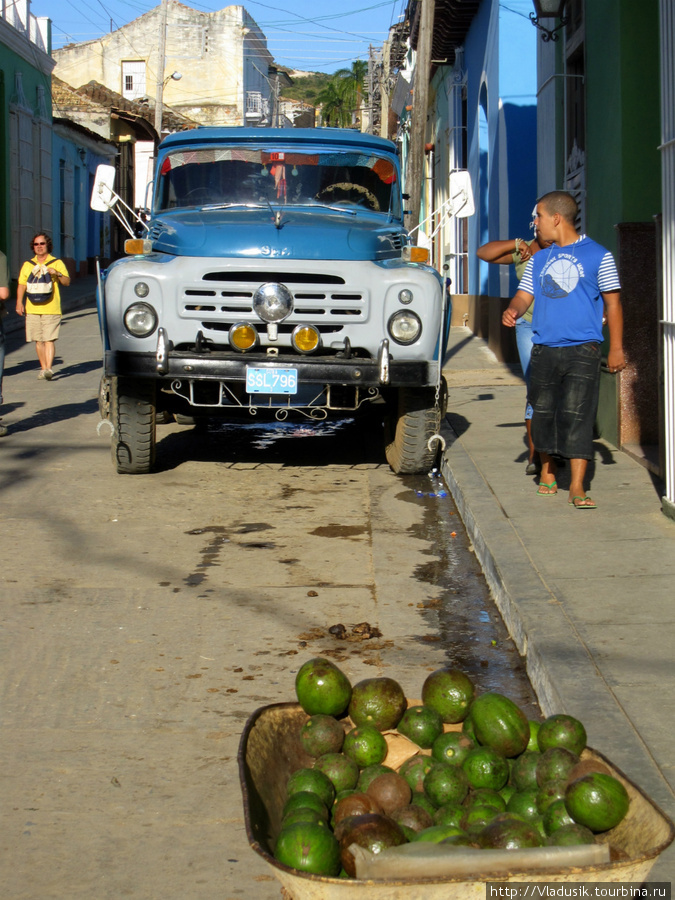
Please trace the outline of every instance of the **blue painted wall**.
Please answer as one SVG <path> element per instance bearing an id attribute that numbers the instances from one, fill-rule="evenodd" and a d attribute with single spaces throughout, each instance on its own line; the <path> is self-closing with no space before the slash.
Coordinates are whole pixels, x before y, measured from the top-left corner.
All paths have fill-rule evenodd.
<path id="1" fill-rule="evenodd" d="M 111 153 L 108 147 L 100 154 L 78 142 L 75 135 L 71 138 L 54 133 L 52 150 L 53 216 L 51 231 L 55 254 L 74 261 L 75 270 L 70 276 L 87 274 L 87 261 L 97 256 L 106 256 L 110 249 L 101 246 L 102 223 L 103 213 L 93 212 L 89 206 L 94 174 L 98 165 L 111 162 Z M 61 238 L 62 163 L 72 170 L 72 191 L 74 239 L 72 248 L 63 248 Z"/>
<path id="2" fill-rule="evenodd" d="M 529 225 L 536 196 L 536 44 L 537 32 L 530 22 L 531 0 L 484 0 L 467 34 L 464 57 L 467 79 L 469 167 L 476 195 L 476 215 L 469 220 L 469 293 L 500 296 L 500 267 L 483 263 L 475 256 L 476 248 L 487 241 L 515 237 L 530 237 Z M 509 293 L 516 291 L 515 275 L 511 275 Z"/>

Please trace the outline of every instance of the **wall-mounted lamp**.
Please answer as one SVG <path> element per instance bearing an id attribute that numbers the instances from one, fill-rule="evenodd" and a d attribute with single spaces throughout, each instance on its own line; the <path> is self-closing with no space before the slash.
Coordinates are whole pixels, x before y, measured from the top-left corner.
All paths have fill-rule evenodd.
<path id="1" fill-rule="evenodd" d="M 545 42 L 558 40 L 559 36 L 556 32 L 568 24 L 569 18 L 563 16 L 566 0 L 533 0 L 533 4 L 536 12 L 528 14 L 533 24 L 542 31 L 542 40 Z M 541 18 L 546 19 L 551 18 L 560 19 L 560 23 L 553 29 L 549 29 L 539 23 Z"/>
<path id="2" fill-rule="evenodd" d="M 77 153 L 80 159 L 81 163 L 83 163 L 84 164 L 86 159 L 87 153 L 86 149 L 82 148 L 78 148 Z"/>

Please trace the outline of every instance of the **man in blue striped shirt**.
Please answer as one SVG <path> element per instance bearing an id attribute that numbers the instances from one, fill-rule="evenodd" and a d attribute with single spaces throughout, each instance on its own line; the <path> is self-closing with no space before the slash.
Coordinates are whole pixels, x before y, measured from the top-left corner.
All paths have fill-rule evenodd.
<path id="1" fill-rule="evenodd" d="M 625 368 L 623 345 L 623 320 L 618 273 L 611 253 L 575 229 L 578 206 L 570 193 L 555 190 L 543 196 L 537 203 L 535 222 L 541 244 L 551 240 L 551 246 L 532 257 L 528 263 L 516 293 L 503 315 L 502 323 L 512 328 L 536 298 L 532 325 L 533 337 L 529 396 L 533 407 L 532 436 L 542 461 L 539 496 L 554 496 L 557 492 L 556 457 L 570 460 L 569 503 L 576 509 L 593 509 L 597 506 L 586 493 L 584 482 L 588 461 L 593 458 L 593 431 L 599 394 L 603 315 L 609 330 L 608 368 L 613 374 Z"/>

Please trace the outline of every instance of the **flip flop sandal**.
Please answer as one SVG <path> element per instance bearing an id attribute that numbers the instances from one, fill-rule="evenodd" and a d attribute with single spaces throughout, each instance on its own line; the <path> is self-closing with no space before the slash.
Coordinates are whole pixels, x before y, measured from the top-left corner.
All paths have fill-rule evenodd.
<path id="1" fill-rule="evenodd" d="M 567 502 L 577 510 L 593 509 L 597 509 L 597 504 L 587 495 L 583 497 L 581 496 L 575 496 Z M 578 504 L 574 501 L 584 501 L 590 501 Z"/>
<path id="2" fill-rule="evenodd" d="M 553 481 L 553 482 L 549 484 L 542 482 L 539 483 L 539 488 L 536 495 L 545 497 L 550 496 L 555 496 L 557 493 L 557 481 Z M 541 490 L 541 488 L 545 488 L 550 489 L 548 490 Z M 550 490 L 552 488 L 555 488 L 555 490 Z"/>

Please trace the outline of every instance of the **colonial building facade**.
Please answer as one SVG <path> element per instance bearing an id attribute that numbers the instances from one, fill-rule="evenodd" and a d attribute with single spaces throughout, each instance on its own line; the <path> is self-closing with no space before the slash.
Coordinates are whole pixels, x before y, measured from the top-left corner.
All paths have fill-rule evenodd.
<path id="1" fill-rule="evenodd" d="M 210 13 L 194 10 L 176 0 L 163 0 L 162 4 L 124 26 L 96 40 L 66 46 L 53 52 L 56 63 L 55 75 L 76 88 L 93 81 L 131 101 L 148 97 L 153 102 L 165 103 L 186 117 L 207 126 L 269 125 L 274 112 L 275 88 L 272 57 L 268 50 L 265 36 L 243 6 L 232 6 Z M 166 123 L 162 122 L 162 135 L 168 130 Z"/>

